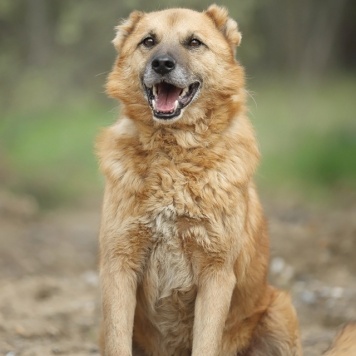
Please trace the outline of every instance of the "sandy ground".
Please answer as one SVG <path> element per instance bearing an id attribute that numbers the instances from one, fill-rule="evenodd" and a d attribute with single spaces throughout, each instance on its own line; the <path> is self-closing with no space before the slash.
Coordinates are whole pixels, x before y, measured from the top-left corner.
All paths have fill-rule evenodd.
<path id="1" fill-rule="evenodd" d="M 81 355 L 98 355 L 97 338 L 100 314 L 97 267 L 97 238 L 100 216 L 100 203 L 90 208 L 40 213 L 32 199 L 0 194 L 0 355 L 12 356 Z M 326 348 L 340 325 L 351 319 L 356 319 L 356 204 L 334 210 L 313 210 L 304 206 L 285 202 L 274 203 L 266 201 L 265 206 L 270 225 L 271 239 L 271 261 L 270 278 L 272 283 L 290 291 L 300 319 L 305 355 L 309 356 L 320 355 Z"/>

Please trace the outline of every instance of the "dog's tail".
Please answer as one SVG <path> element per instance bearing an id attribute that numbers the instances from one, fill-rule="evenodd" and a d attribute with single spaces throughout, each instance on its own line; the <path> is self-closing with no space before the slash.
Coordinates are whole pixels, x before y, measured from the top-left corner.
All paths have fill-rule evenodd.
<path id="1" fill-rule="evenodd" d="M 355 322 L 351 322 L 345 325 L 336 336 L 332 343 L 330 347 L 322 356 L 356 356 L 356 320 Z"/>

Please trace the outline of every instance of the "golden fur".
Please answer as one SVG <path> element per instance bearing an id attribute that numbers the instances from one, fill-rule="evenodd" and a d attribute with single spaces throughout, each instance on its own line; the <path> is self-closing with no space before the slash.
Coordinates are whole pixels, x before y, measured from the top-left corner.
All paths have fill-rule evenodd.
<path id="1" fill-rule="evenodd" d="M 133 347 L 137 355 L 168 356 L 302 355 L 297 320 L 288 295 L 268 285 L 266 279 L 269 255 L 269 245 L 265 221 L 252 178 L 259 160 L 259 154 L 253 130 L 246 116 L 246 97 L 243 68 L 235 61 L 234 52 L 241 39 L 236 22 L 229 18 L 225 9 L 214 5 L 201 13 L 185 9 L 173 9 L 150 13 L 133 12 L 117 29 L 117 36 L 113 42 L 119 53 L 107 83 L 107 93 L 121 102 L 122 118 L 100 135 L 97 145 L 101 168 L 106 180 L 100 241 L 100 268 L 103 310 L 102 353 L 107 356 L 131 356 Z M 184 110 L 181 117 L 165 120 L 154 118 L 143 89 L 142 79 L 154 56 L 157 52 L 171 55 L 176 59 L 182 73 L 200 80 L 200 93 Z M 153 37 L 157 43 L 150 48 L 151 42 L 142 42 L 146 35 Z M 205 46 L 199 44 L 187 40 L 194 34 Z"/>
<path id="2" fill-rule="evenodd" d="M 350 322 L 343 327 L 337 335 L 330 348 L 324 355 L 327 356 L 351 356 L 356 355 L 356 322 Z"/>

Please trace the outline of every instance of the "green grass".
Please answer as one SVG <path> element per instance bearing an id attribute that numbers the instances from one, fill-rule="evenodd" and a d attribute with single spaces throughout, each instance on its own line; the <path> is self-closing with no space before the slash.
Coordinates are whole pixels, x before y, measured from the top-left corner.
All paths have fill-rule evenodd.
<path id="1" fill-rule="evenodd" d="M 356 82 L 354 77 L 344 78 L 339 77 L 317 84 L 308 86 L 286 81 L 278 83 L 268 82 L 256 85 L 254 99 L 258 104 L 250 103 L 252 118 L 261 145 L 262 157 L 261 166 L 257 175 L 260 186 L 265 190 L 274 189 L 292 191 L 298 193 L 309 199 L 331 196 L 341 191 L 353 190 L 356 186 L 356 102 L 354 97 L 356 90 Z"/>
<path id="2" fill-rule="evenodd" d="M 263 192 L 273 191 L 273 196 L 283 190 L 312 199 L 337 194 L 340 190 L 350 191 L 356 187 L 356 101 L 354 97 L 356 90 L 356 78 L 343 78 L 339 77 L 319 84 L 304 86 L 291 80 L 273 81 L 268 80 L 257 82 L 249 80 L 249 87 L 255 99 L 250 101 L 250 117 L 256 129 L 262 153 L 262 162 L 257 174 L 257 181 Z M 34 196 L 43 208 L 50 207 L 82 200 L 91 196 L 97 196 L 102 186 L 93 147 L 95 138 L 101 127 L 106 126 L 116 118 L 115 102 L 108 102 L 100 105 L 94 102 L 82 101 L 78 104 L 65 103 L 60 107 L 35 110 L 33 102 L 31 112 L 11 110 L 0 121 L 0 162 L 2 169 L 0 176 L 6 188 L 18 193 L 25 193 Z"/>
<path id="3" fill-rule="evenodd" d="M 0 125 L 1 144 L 5 153 L 5 166 L 8 170 L 6 182 L 7 187 L 16 192 L 29 194 L 35 196 L 42 207 L 51 207 L 59 204 L 72 202 L 97 193 L 101 186 L 94 149 L 95 138 L 100 128 L 115 120 L 115 110 L 110 111 L 102 106 L 82 104 L 78 106 L 64 107 L 37 112 L 8 115 Z"/>

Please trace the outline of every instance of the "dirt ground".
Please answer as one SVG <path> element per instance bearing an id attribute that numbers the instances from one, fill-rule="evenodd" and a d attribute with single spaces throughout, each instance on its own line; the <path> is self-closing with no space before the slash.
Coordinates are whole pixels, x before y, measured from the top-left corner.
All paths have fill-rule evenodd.
<path id="1" fill-rule="evenodd" d="M 41 213 L 32 199 L 0 193 L 0 355 L 12 356 L 81 355 L 98 355 L 97 338 L 100 315 L 97 266 L 97 238 L 100 216 L 100 202 L 89 208 Z M 265 201 L 264 206 L 269 220 L 271 236 L 271 259 L 270 278 L 272 283 L 291 292 L 300 320 L 305 356 L 320 355 L 326 348 L 340 325 L 349 320 L 356 319 L 356 203 L 341 208 L 317 209 L 294 203 Z"/>

